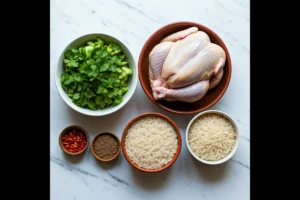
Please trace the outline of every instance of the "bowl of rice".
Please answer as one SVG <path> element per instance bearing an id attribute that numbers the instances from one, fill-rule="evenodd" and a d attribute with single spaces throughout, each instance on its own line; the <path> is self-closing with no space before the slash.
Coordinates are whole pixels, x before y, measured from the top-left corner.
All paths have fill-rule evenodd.
<path id="1" fill-rule="evenodd" d="M 234 155 L 238 148 L 239 144 L 239 134 L 237 125 L 233 118 L 227 114 L 223 112 L 216 110 L 209 110 L 200 113 L 195 116 L 189 123 L 186 130 L 186 144 L 189 151 L 195 159 L 201 162 L 206 164 L 215 165 L 223 163 L 227 161 Z"/>
<path id="2" fill-rule="evenodd" d="M 177 159 L 180 153 L 182 145 L 182 140 L 179 128 L 177 126 L 170 118 L 162 114 L 153 112 L 149 112 L 137 116 L 132 119 L 126 126 L 123 131 L 121 142 L 122 151 L 127 161 L 135 168 L 141 171 L 150 173 L 163 171 L 173 165 Z"/>

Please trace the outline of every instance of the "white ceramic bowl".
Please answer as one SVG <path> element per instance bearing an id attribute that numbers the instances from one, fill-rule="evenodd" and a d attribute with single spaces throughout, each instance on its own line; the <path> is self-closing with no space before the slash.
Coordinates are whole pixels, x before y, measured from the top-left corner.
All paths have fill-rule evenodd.
<path id="1" fill-rule="evenodd" d="M 129 49 L 125 46 L 123 42 L 114 37 L 113 36 L 101 33 L 92 33 L 90 34 L 84 35 L 77 38 L 67 45 L 61 54 L 55 71 L 55 80 L 56 86 L 60 95 L 67 105 L 69 105 L 71 108 L 80 113 L 91 116 L 102 116 L 110 114 L 122 108 L 131 98 L 135 91 L 137 85 L 138 79 L 138 71 L 133 57 Z M 112 41 L 118 43 L 121 47 L 129 63 L 129 67 L 133 69 L 133 75 L 129 77 L 128 82 L 128 89 L 127 93 L 123 97 L 123 101 L 118 105 L 110 107 L 105 108 L 101 110 L 93 110 L 85 108 L 82 108 L 73 103 L 71 98 L 67 96 L 67 93 L 63 89 L 60 82 L 61 79 L 61 75 L 64 71 L 63 67 L 64 53 L 67 49 L 72 48 L 77 48 L 85 43 L 90 40 L 94 40 L 96 37 L 100 37 L 102 39 L 106 42 Z"/>
<path id="2" fill-rule="evenodd" d="M 235 153 L 238 148 L 240 138 L 238 128 L 236 124 L 236 123 L 232 117 L 225 113 L 217 110 L 209 110 L 202 112 L 193 117 L 193 118 L 189 123 L 186 130 L 186 144 L 188 148 L 189 151 L 195 159 L 203 163 L 211 165 L 215 165 L 223 163 L 229 160 Z M 213 113 L 219 114 L 227 118 L 233 125 L 236 132 L 236 141 L 235 145 L 232 150 L 227 156 L 220 160 L 216 161 L 210 161 L 204 160 L 200 158 L 194 153 L 190 147 L 188 140 L 188 136 L 190 127 L 197 118 L 203 115 L 208 114 L 210 114 Z"/>

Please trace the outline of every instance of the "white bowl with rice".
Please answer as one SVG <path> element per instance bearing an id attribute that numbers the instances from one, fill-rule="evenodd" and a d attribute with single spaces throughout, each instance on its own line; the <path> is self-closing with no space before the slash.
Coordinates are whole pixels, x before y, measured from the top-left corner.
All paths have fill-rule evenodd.
<path id="1" fill-rule="evenodd" d="M 197 160 L 203 163 L 211 165 L 215 165 L 223 163 L 227 161 L 234 155 L 238 148 L 240 138 L 238 128 L 234 119 L 229 115 L 221 111 L 215 110 L 207 110 L 196 115 L 189 123 L 186 130 L 186 144 L 191 155 Z"/>

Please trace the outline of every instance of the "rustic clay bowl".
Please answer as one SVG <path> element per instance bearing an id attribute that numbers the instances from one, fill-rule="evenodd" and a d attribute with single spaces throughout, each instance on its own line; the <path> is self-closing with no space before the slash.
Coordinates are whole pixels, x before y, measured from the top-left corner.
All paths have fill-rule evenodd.
<path id="1" fill-rule="evenodd" d="M 115 135 L 115 134 L 108 132 L 101 132 L 97 134 L 93 139 L 91 145 L 91 149 L 92 153 L 96 159 L 100 161 L 105 162 L 111 161 L 117 158 L 120 152 L 121 147 L 120 145 L 120 141 L 118 137 L 118 136 Z M 95 152 L 93 146 L 94 148 L 94 143 L 96 138 L 101 135 L 105 135 L 103 134 L 108 135 L 110 135 L 117 139 L 119 145 L 118 146 L 118 151 L 115 156 L 109 159 L 105 159 L 101 158 L 98 156 L 97 155 Z"/>
<path id="2" fill-rule="evenodd" d="M 179 128 L 178 127 L 170 118 L 162 114 L 153 112 L 147 112 L 149 113 L 144 113 L 133 118 L 126 126 L 123 131 L 121 142 L 122 151 L 127 161 L 135 168 L 141 171 L 150 173 L 159 172 L 164 170 L 168 168 L 172 165 L 173 165 L 175 161 L 176 161 L 180 153 L 182 145 L 182 139 Z M 125 138 L 128 130 L 134 122 L 144 117 L 148 117 L 149 116 L 160 117 L 165 120 L 169 122 L 173 127 L 176 133 L 177 133 L 178 141 L 178 147 L 176 152 L 172 160 L 167 164 L 160 168 L 154 169 L 146 169 L 138 166 L 137 164 L 133 163 L 127 154 L 125 146 Z"/>
<path id="3" fill-rule="evenodd" d="M 186 115 L 191 114 L 195 114 L 205 110 L 209 108 L 215 104 L 219 101 L 226 91 L 230 81 L 232 70 L 230 55 L 226 46 L 220 37 L 214 32 L 208 28 L 200 24 L 192 22 L 176 22 L 167 25 L 159 29 L 151 35 L 144 45 L 141 51 L 139 58 L 138 66 L 139 80 L 141 84 L 143 90 L 150 100 L 160 107 L 170 112 L 178 114 Z M 193 103 L 177 102 L 170 102 L 163 100 L 155 100 L 152 94 L 149 78 L 149 55 L 152 49 L 165 37 L 169 35 L 178 31 L 186 29 L 193 26 L 199 27 L 199 30 L 206 32 L 210 38 L 211 42 L 217 44 L 223 48 L 226 54 L 226 62 L 224 68 L 224 73 L 222 79 L 218 85 L 214 88 L 208 91 L 203 98 Z"/>
<path id="4" fill-rule="evenodd" d="M 89 137 L 88 133 L 83 127 L 76 125 L 71 125 L 67 127 L 61 131 L 59 138 L 59 144 L 61 148 L 66 154 L 73 155 L 78 155 L 84 152 L 87 148 L 89 144 Z M 62 139 L 63 141 L 63 136 L 71 130 L 73 129 L 77 129 L 83 132 L 85 135 L 87 139 L 87 143 L 85 147 L 80 151 L 75 153 L 71 152 L 69 152 L 63 144 L 62 141 L 63 143 Z"/>

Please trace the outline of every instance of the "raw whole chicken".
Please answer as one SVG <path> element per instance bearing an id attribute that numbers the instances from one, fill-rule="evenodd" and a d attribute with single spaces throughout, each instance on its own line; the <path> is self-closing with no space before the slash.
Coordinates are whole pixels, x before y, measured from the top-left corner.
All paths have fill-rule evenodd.
<path id="1" fill-rule="evenodd" d="M 206 93 L 210 89 L 214 88 L 221 81 L 223 74 L 223 69 L 226 59 L 225 51 L 219 46 L 211 42 L 209 37 L 204 31 L 199 31 L 197 27 L 192 27 L 187 29 L 170 35 L 161 40 L 161 42 L 153 48 L 149 55 L 149 76 L 153 95 L 156 100 L 163 99 L 167 101 L 179 101 L 192 103 L 201 99 Z"/>

